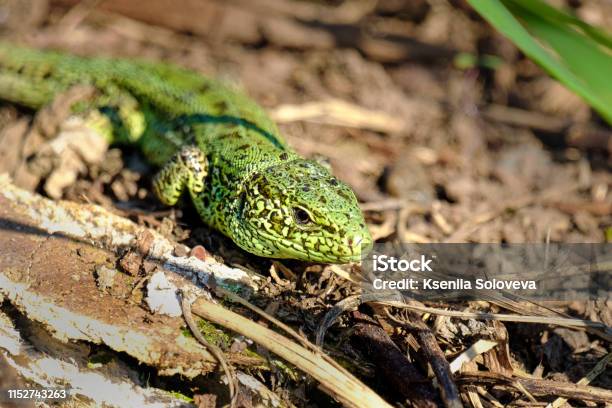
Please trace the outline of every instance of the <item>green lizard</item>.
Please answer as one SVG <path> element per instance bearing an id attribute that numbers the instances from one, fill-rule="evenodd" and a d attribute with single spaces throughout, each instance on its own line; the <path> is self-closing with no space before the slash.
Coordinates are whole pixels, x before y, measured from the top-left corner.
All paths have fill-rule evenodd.
<path id="1" fill-rule="evenodd" d="M 88 124 L 111 143 L 136 143 L 149 163 L 162 168 L 153 180 L 153 189 L 163 204 L 174 205 L 185 191 L 189 193 L 195 207 L 204 222 L 229 237 L 241 248 L 259 256 L 333 263 L 359 261 L 363 252 L 371 246 L 372 241 L 355 196 L 350 187 L 330 174 L 326 167 L 314 161 L 301 158 L 285 142 L 274 123 L 257 104 L 245 96 L 195 72 L 168 64 L 122 59 L 86 58 L 54 52 L 36 50 L 0 43 L 0 98 L 35 109 L 50 103 L 55 96 L 76 85 L 89 85 L 96 89 L 96 96 L 74 105 L 73 112 L 83 116 Z"/>

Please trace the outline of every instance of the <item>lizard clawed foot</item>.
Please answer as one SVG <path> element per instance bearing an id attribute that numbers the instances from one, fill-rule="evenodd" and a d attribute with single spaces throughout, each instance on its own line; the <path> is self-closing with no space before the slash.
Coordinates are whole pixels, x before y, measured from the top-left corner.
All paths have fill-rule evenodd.
<path id="1" fill-rule="evenodd" d="M 208 160 L 200 148 L 193 145 L 189 145 L 181 148 L 162 168 L 155 177 L 153 181 L 153 188 L 156 195 L 161 202 L 170 206 L 175 205 L 186 188 L 192 193 L 198 193 L 203 191 L 204 187 L 204 181 L 208 173 Z"/>

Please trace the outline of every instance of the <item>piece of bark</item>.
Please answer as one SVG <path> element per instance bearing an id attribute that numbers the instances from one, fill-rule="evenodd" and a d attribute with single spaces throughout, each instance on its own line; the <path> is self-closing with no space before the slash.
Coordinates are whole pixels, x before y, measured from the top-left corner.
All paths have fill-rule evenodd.
<path id="1" fill-rule="evenodd" d="M 110 407 L 135 406 L 146 408 L 172 407 L 180 408 L 193 406 L 164 391 L 141 382 L 136 373 L 120 360 L 111 360 L 95 369 L 91 369 L 88 352 L 79 352 L 85 347 L 81 345 L 64 345 L 51 338 L 48 334 L 30 327 L 26 328 L 28 336 L 22 336 L 7 314 L 0 310 L 0 347 L 7 358 L 0 357 L 0 381 L 9 373 L 19 376 L 11 383 L 1 383 L 3 393 L 8 389 L 22 389 L 53 388 L 59 390 L 69 385 L 70 390 L 67 405 L 71 405 L 71 399 L 83 402 L 83 399 L 92 400 L 99 406 L 103 405 Z M 12 400 L 15 404 L 4 400 L 5 395 L 0 395 L 1 407 L 31 407 L 35 405 L 27 400 Z M 29 382 L 26 386 L 22 380 L 21 376 Z M 47 400 L 48 405 L 54 405 Z"/>
<path id="2" fill-rule="evenodd" d="M 428 379 L 420 373 L 393 342 L 382 328 L 374 324 L 364 321 L 356 324 L 353 328 L 353 338 L 360 349 L 375 363 L 377 375 L 383 378 L 387 382 L 403 397 L 410 400 L 415 407 L 437 407 L 439 402 L 434 391 L 428 384 Z M 357 317 L 364 317 L 361 313 L 355 312 Z"/>
<path id="3" fill-rule="evenodd" d="M 454 381 L 450 366 L 433 333 L 421 319 L 419 315 L 413 312 L 407 312 L 410 322 L 406 327 L 412 331 L 417 339 L 424 353 L 427 360 L 430 364 L 437 379 L 440 385 L 441 395 L 444 405 L 448 408 L 459 408 L 463 407 L 457 386 Z"/>
<path id="4" fill-rule="evenodd" d="M 182 334 L 183 320 L 149 312 L 129 297 L 113 296 L 114 287 L 129 289 L 137 283 L 135 278 L 125 274 L 115 274 L 109 291 L 98 288 L 97 269 L 102 265 L 112 269 L 117 263 L 119 248 L 132 246 L 138 248 L 144 234 L 154 234 L 154 241 L 148 254 L 160 266 L 203 279 L 215 269 L 221 274 L 215 279 L 218 285 L 224 283 L 223 270 L 236 279 L 231 281 L 240 286 L 240 275 L 247 279 L 245 272 L 209 263 L 171 256 L 173 244 L 146 229 L 114 215 L 99 207 L 65 202 L 54 202 L 16 188 L 4 176 L 0 182 L 0 292 L 19 310 L 33 320 L 42 324 L 63 341 L 83 341 L 106 345 L 112 349 L 129 354 L 143 363 L 156 367 L 162 375 L 180 374 L 189 378 L 212 371 L 217 361 L 191 337 Z M 229 360 L 236 364 L 259 364 L 261 359 L 234 354 Z M 191 281 L 175 275 L 177 287 Z"/>

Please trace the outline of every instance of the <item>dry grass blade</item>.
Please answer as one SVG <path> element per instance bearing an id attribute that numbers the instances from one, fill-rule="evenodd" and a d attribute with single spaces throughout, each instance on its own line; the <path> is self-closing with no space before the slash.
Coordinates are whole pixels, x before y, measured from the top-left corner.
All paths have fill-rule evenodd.
<path id="1" fill-rule="evenodd" d="M 504 314 L 475 312 L 466 312 L 441 309 L 404 303 L 395 301 L 380 301 L 379 303 L 390 306 L 408 309 L 425 313 L 461 318 L 462 319 L 475 319 L 504 321 L 545 324 L 576 328 L 590 329 L 593 334 L 596 334 L 607 341 L 612 341 L 612 329 L 603 323 L 575 318 L 554 317 L 544 316 L 528 316 Z M 372 300 L 377 302 L 377 299 Z"/>
<path id="2" fill-rule="evenodd" d="M 375 111 L 367 109 L 336 99 L 332 99 L 325 101 L 310 102 L 300 105 L 293 105 L 291 104 L 281 105 L 271 112 L 271 115 L 274 120 L 280 123 L 299 121 L 308 121 L 318 123 L 366 129 L 388 133 L 395 133 L 400 131 L 406 127 L 405 122 L 401 119 L 380 111 Z"/>
<path id="3" fill-rule="evenodd" d="M 376 408 L 391 407 L 383 399 L 346 371 L 327 361 L 322 354 L 318 354 L 304 348 L 281 335 L 219 305 L 203 299 L 200 299 L 191 306 L 193 313 L 211 322 L 248 337 L 302 370 L 317 380 L 323 389 L 347 407 Z"/>
<path id="4" fill-rule="evenodd" d="M 103 0 L 85 0 L 78 3 L 69 10 L 61 19 L 57 24 L 64 33 L 68 33 L 81 23 Z"/>
<path id="5" fill-rule="evenodd" d="M 495 347 L 498 343 L 494 341 L 480 339 L 482 340 L 479 340 L 466 350 L 453 360 L 450 364 L 451 372 L 455 373 L 460 370 L 463 364 L 473 360 L 479 355 Z"/>
<path id="6" fill-rule="evenodd" d="M 469 387 L 467 392 L 468 394 L 468 398 L 470 402 L 474 408 L 484 408 L 484 407 L 477 392 L 476 387 Z"/>
<path id="7" fill-rule="evenodd" d="M 587 320 L 574 318 L 566 318 L 539 316 L 524 316 L 493 313 L 469 312 L 454 311 L 415 305 L 397 304 L 394 302 L 382 302 L 382 303 L 397 307 L 405 308 L 426 313 L 469 319 L 475 318 L 477 319 L 507 321 L 531 323 L 549 324 L 562 326 L 583 327 L 587 327 L 608 328 L 603 323 L 595 322 Z"/>
<path id="8" fill-rule="evenodd" d="M 271 323 L 283 330 L 297 341 L 301 343 L 303 347 L 310 349 L 314 351 L 318 351 L 318 348 L 290 327 L 282 322 L 246 300 L 234 293 L 218 287 L 214 289 L 221 295 L 227 298 L 231 301 L 246 307 Z"/>

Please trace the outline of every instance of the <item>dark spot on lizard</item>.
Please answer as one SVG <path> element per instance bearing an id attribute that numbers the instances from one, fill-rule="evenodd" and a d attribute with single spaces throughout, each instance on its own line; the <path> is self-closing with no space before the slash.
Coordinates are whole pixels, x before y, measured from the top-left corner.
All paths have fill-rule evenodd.
<path id="1" fill-rule="evenodd" d="M 331 235 L 335 234 L 337 231 L 336 229 L 331 226 L 327 225 L 328 226 L 323 226 L 321 227 Z"/>
<path id="2" fill-rule="evenodd" d="M 223 100 L 216 102 L 214 105 L 216 109 L 220 111 L 224 111 L 227 110 L 228 106 L 227 102 Z"/>
<path id="3" fill-rule="evenodd" d="M 345 199 L 350 199 L 350 198 L 346 193 L 342 191 L 338 191 L 337 194 Z"/>
<path id="4" fill-rule="evenodd" d="M 288 159 L 288 154 L 285 152 L 284 152 L 280 155 L 280 159 L 283 160 L 283 161 Z"/>
<path id="5" fill-rule="evenodd" d="M 208 196 L 205 194 L 201 194 L 200 196 L 202 205 L 206 208 L 209 207 L 210 203 Z"/>
<path id="6" fill-rule="evenodd" d="M 245 191 L 242 191 L 238 197 L 238 210 L 237 210 L 239 215 L 242 215 L 245 207 L 246 201 L 245 197 L 246 197 Z"/>
<path id="7" fill-rule="evenodd" d="M 260 195 L 265 198 L 267 199 L 271 199 L 271 192 L 267 186 L 261 186 L 259 189 Z"/>
<path id="8" fill-rule="evenodd" d="M 334 178 L 333 178 L 329 180 L 329 183 L 334 186 L 337 186 L 338 185 L 338 181 Z"/>

